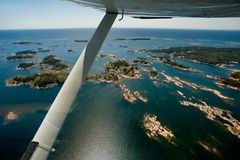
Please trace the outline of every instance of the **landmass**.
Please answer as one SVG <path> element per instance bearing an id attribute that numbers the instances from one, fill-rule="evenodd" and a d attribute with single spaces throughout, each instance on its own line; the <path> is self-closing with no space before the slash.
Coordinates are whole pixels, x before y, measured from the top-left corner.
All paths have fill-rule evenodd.
<path id="1" fill-rule="evenodd" d="M 6 86 L 19 86 L 28 85 L 36 89 L 45 89 L 50 88 L 54 86 L 63 84 L 67 77 L 69 73 L 64 70 L 69 67 L 61 60 L 56 57 L 56 56 L 51 55 L 46 57 L 45 57 L 40 64 L 41 68 L 41 69 L 39 73 L 27 76 L 23 76 L 19 75 L 12 77 L 7 80 L 6 81 Z M 36 64 L 32 63 L 23 63 L 19 65 L 16 67 L 23 68 L 28 68 Z"/>
<path id="2" fill-rule="evenodd" d="M 5 117 L 5 120 L 8 121 L 12 121 L 17 119 L 18 118 L 18 114 L 14 112 L 11 111 L 10 113 L 9 111 Z"/>
<path id="3" fill-rule="evenodd" d="M 171 59 L 172 58 L 168 55 L 159 56 L 151 54 L 149 54 L 148 57 L 153 59 L 157 60 L 157 61 L 172 67 L 180 70 L 194 72 L 201 72 L 195 69 L 193 69 L 188 66 L 186 66 L 182 64 L 177 63 L 175 60 Z"/>
<path id="4" fill-rule="evenodd" d="M 145 66 L 149 66 L 150 64 L 149 60 L 148 62 L 146 58 L 140 57 L 138 57 L 132 61 L 134 62 L 132 63 L 136 64 L 140 64 Z"/>
<path id="5" fill-rule="evenodd" d="M 38 52 L 52 52 L 54 50 L 48 49 L 38 48 Z"/>
<path id="6" fill-rule="evenodd" d="M 192 60 L 199 62 L 217 66 L 222 66 L 240 63 L 240 48 L 224 48 L 206 47 L 193 46 L 191 47 L 173 47 L 166 49 L 160 49 L 160 51 L 166 53 L 170 54 L 174 54 L 174 56 L 181 57 L 183 57 L 187 59 Z"/>
<path id="7" fill-rule="evenodd" d="M 134 103 L 138 99 L 145 103 L 149 102 L 148 101 L 148 99 L 142 95 L 141 95 L 139 91 L 133 91 L 133 92 L 128 88 L 127 87 L 125 84 L 118 84 L 117 86 L 122 90 L 122 94 L 125 100 L 130 103 Z"/>
<path id="8" fill-rule="evenodd" d="M 123 97 L 127 102 L 132 103 L 133 103 L 138 99 L 145 103 L 149 102 L 148 101 L 148 99 L 142 95 L 141 95 L 139 91 L 132 91 L 124 84 L 122 84 L 122 80 L 127 79 L 136 79 L 140 78 L 139 70 L 141 70 L 139 68 L 129 64 L 129 63 L 124 60 L 116 60 L 112 62 L 107 62 L 106 66 L 105 64 L 104 72 L 100 74 L 89 74 L 86 79 L 86 80 L 96 82 L 102 82 L 111 83 L 115 84 L 115 86 L 120 88 L 122 92 Z M 103 56 L 106 57 L 106 55 Z"/>
<path id="9" fill-rule="evenodd" d="M 39 89 L 44 89 L 51 88 L 56 85 L 60 85 L 63 84 L 68 75 L 68 73 L 62 72 L 58 72 L 54 73 L 42 73 L 26 76 L 15 76 L 11 78 L 6 81 L 6 86 L 19 86 L 28 85 L 32 87 L 32 88 Z"/>
<path id="10" fill-rule="evenodd" d="M 74 42 L 85 43 L 89 42 L 87 41 L 89 40 L 74 40 Z"/>
<path id="11" fill-rule="evenodd" d="M 223 158 L 223 157 L 220 151 L 218 150 L 214 147 L 207 143 L 203 141 L 197 141 L 198 144 L 207 151 L 213 153 L 218 156 L 218 157 Z"/>
<path id="12" fill-rule="evenodd" d="M 20 70 L 21 69 L 30 69 L 37 64 L 33 62 L 28 62 L 26 63 L 22 63 L 18 65 L 17 66 L 16 68 Z"/>
<path id="13" fill-rule="evenodd" d="M 116 38 L 115 40 L 123 41 L 126 40 L 131 40 L 135 41 L 140 40 L 151 40 L 151 38 L 145 37 L 137 37 L 135 38 Z"/>
<path id="14" fill-rule="evenodd" d="M 104 73 L 100 75 L 96 74 L 97 75 L 91 75 L 87 77 L 87 80 L 94 81 L 109 81 L 114 83 L 118 83 L 121 79 L 136 79 L 140 78 L 139 70 L 140 70 L 139 68 L 129 64 L 129 63 L 124 60 L 118 60 L 111 62 L 107 62 L 104 69 L 105 72 Z"/>
<path id="15" fill-rule="evenodd" d="M 119 77 L 115 74 L 89 74 L 86 79 L 87 81 L 100 82 L 104 82 L 118 84 L 120 81 Z"/>
<path id="16" fill-rule="evenodd" d="M 11 56 L 9 56 L 5 59 L 10 61 L 19 60 L 24 60 L 22 59 L 28 60 L 33 58 L 37 53 L 38 52 L 30 50 L 26 50 L 24 51 L 20 51 L 15 53 L 15 55 Z"/>
<path id="17" fill-rule="evenodd" d="M 67 52 L 71 53 L 72 52 L 76 52 L 72 49 L 68 49 Z"/>
<path id="18" fill-rule="evenodd" d="M 101 54 L 100 57 L 104 58 L 108 58 L 114 60 L 116 60 L 116 56 L 113 54 Z"/>
<path id="19" fill-rule="evenodd" d="M 231 115 L 231 112 L 226 110 L 215 107 L 210 106 L 205 102 L 199 99 L 200 103 L 196 103 L 189 101 L 184 100 L 179 102 L 184 106 L 191 106 L 197 108 L 201 111 L 206 115 L 207 119 L 218 122 L 220 124 L 225 127 L 226 131 L 227 130 L 238 138 L 240 138 L 240 122 Z"/>
<path id="20" fill-rule="evenodd" d="M 18 42 L 13 42 L 12 44 L 25 45 L 35 44 L 36 45 L 42 45 L 42 43 L 36 42 L 25 41 L 22 41 Z"/>
<path id="21" fill-rule="evenodd" d="M 215 83 L 218 85 L 224 87 L 233 89 L 238 90 L 240 90 L 240 71 L 236 72 L 231 73 L 231 74 L 230 78 L 220 78 L 222 79 L 218 82 Z"/>
<path id="22" fill-rule="evenodd" d="M 157 70 L 153 67 L 151 71 L 150 69 L 149 75 L 150 79 L 156 81 L 157 79 L 158 74 Z"/>
<path id="23" fill-rule="evenodd" d="M 137 67 L 129 64 L 127 61 L 123 60 L 116 60 L 118 61 L 109 62 L 106 64 L 105 71 L 111 73 L 118 75 L 118 76 L 121 80 L 122 78 L 127 79 L 136 79 L 140 78 L 140 76 L 139 72 L 140 68 Z"/>
<path id="24" fill-rule="evenodd" d="M 144 130 L 148 137 L 155 140 L 159 142 L 161 141 L 161 138 L 165 138 L 168 142 L 176 146 L 175 137 L 172 131 L 165 126 L 163 126 L 158 120 L 157 122 L 157 117 L 156 115 L 144 114 L 142 122 L 143 123 L 142 126 Z"/>
<path id="25" fill-rule="evenodd" d="M 45 66 L 43 65 L 50 67 L 51 67 L 52 70 L 56 70 L 58 71 L 63 70 L 67 68 L 68 68 L 68 64 L 67 66 L 63 61 L 59 59 L 54 55 L 50 55 L 46 57 L 45 57 L 40 64 L 40 65 Z"/>
<path id="26" fill-rule="evenodd" d="M 161 75 L 166 78 L 165 79 L 164 81 L 168 83 L 173 83 L 177 86 L 181 88 L 183 88 L 183 85 L 185 85 L 192 88 L 192 89 L 197 90 L 207 91 L 213 94 L 214 94 L 225 101 L 232 101 L 233 99 L 233 98 L 223 95 L 220 91 L 206 87 L 206 86 L 196 84 L 196 83 L 189 82 L 181 79 L 178 77 L 174 77 L 170 76 L 163 72 L 160 72 L 160 76 Z"/>
<path id="27" fill-rule="evenodd" d="M 126 45 L 119 45 L 120 48 L 128 48 L 128 46 Z"/>
<path id="28" fill-rule="evenodd" d="M 5 115 L 5 116 L 4 120 L 3 125 L 5 125 L 9 123 L 18 119 L 19 117 L 19 113 L 11 111 L 9 112 Z"/>
<path id="29" fill-rule="evenodd" d="M 219 77 L 221 76 L 206 75 L 207 78 L 212 78 L 210 79 L 219 80 L 216 82 L 215 83 L 220 87 L 228 88 L 236 90 L 240 90 L 240 71 L 234 71 L 236 72 L 232 72 L 229 78 Z"/>

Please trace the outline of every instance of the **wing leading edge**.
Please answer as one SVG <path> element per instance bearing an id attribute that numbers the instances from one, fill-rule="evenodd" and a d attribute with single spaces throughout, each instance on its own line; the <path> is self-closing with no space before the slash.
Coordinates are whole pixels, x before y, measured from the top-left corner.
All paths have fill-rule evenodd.
<path id="1" fill-rule="evenodd" d="M 196 1 L 190 0 L 68 0 L 79 4 L 85 6 L 93 7 L 93 8 L 109 12 L 116 13 L 122 13 L 124 10 L 124 14 L 136 16 L 137 15 L 143 17 L 151 17 L 155 16 L 168 17 L 240 17 L 240 0 L 200 0 Z"/>

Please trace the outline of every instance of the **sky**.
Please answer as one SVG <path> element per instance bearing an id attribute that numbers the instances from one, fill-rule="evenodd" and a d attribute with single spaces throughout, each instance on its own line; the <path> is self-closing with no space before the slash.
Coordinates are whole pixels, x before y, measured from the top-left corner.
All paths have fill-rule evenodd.
<path id="1" fill-rule="evenodd" d="M 83 7 L 72 2 L 61 0 L 0 0 L 0 29 L 32 29 L 65 28 L 96 28 L 99 23 L 104 15 L 104 12 L 99 11 L 88 7 Z M 113 27 L 118 28 L 168 28 L 191 29 L 205 29 L 236 30 L 240 30 L 240 18 L 182 18 L 164 19 L 147 20 L 135 19 L 124 15 L 124 19 L 121 21 L 116 20 Z M 120 19 L 121 15 L 117 18 Z"/>

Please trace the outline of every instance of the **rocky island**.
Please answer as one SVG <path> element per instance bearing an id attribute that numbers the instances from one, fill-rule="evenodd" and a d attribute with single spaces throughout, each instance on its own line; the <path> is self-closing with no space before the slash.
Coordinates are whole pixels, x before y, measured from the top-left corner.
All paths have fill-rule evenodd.
<path id="1" fill-rule="evenodd" d="M 36 51 L 27 50 L 25 51 L 16 52 L 15 55 L 7 57 L 6 60 L 12 61 L 17 60 L 24 60 L 22 59 L 28 60 L 33 58 L 37 53 Z"/>
<path id="2" fill-rule="evenodd" d="M 6 86 L 19 86 L 28 85 L 36 89 L 45 89 L 50 88 L 56 85 L 60 85 L 63 84 L 66 79 L 69 73 L 64 70 L 69 67 L 61 60 L 56 57 L 56 56 L 51 55 L 46 57 L 45 57 L 40 64 L 41 65 L 41 69 L 39 73 L 27 76 L 20 76 L 20 75 L 12 77 L 7 80 L 6 81 Z M 31 66 L 33 64 L 24 63 L 20 65 L 23 68 Z M 47 68 L 50 67 L 50 69 Z"/>
<path id="3" fill-rule="evenodd" d="M 87 43 L 89 41 L 87 40 L 74 40 L 74 42 L 83 43 Z"/>
<path id="4" fill-rule="evenodd" d="M 104 82 L 118 84 L 120 81 L 119 77 L 115 74 L 89 74 L 86 79 L 87 81 L 100 82 Z"/>
<path id="5" fill-rule="evenodd" d="M 35 44 L 36 45 L 42 45 L 42 43 L 36 42 L 25 41 L 22 41 L 18 42 L 13 42 L 12 44 L 25 45 Z"/>
<path id="6" fill-rule="evenodd" d="M 38 52 L 52 52 L 54 50 L 48 49 L 38 48 Z"/>
<path id="7" fill-rule="evenodd" d="M 131 65 L 127 62 L 124 60 L 116 60 L 118 61 L 109 62 L 106 64 L 105 71 L 109 73 L 112 73 L 118 75 L 119 79 L 136 79 L 140 78 L 139 70 L 141 70 L 138 67 Z"/>
<path id="8" fill-rule="evenodd" d="M 146 58 L 141 57 L 137 57 L 137 58 L 133 60 L 134 65 L 135 64 L 138 64 L 146 66 L 149 66 L 150 64 L 149 60 L 148 62 Z"/>
<path id="9" fill-rule="evenodd" d="M 156 60 L 161 63 L 165 64 L 174 68 L 185 71 L 198 72 L 200 71 L 191 68 L 182 64 L 177 63 L 175 60 L 171 59 L 172 58 L 168 55 L 159 56 L 151 54 L 149 54 L 148 57 Z"/>
<path id="10" fill-rule="evenodd" d="M 124 60 L 118 60 L 111 62 L 107 62 L 106 66 L 105 64 L 104 72 L 100 74 L 89 74 L 86 79 L 87 81 L 100 82 L 112 83 L 116 85 L 115 86 L 120 88 L 122 92 L 123 97 L 127 102 L 132 103 L 133 103 L 138 99 L 145 103 L 147 103 L 148 99 L 142 95 L 141 95 L 139 91 L 133 91 L 133 92 L 124 84 L 122 84 L 122 80 L 127 79 L 136 79 L 140 78 L 139 70 L 141 70 L 139 68 L 129 64 L 129 63 Z"/>
<path id="11" fill-rule="evenodd" d="M 114 60 L 116 60 L 116 56 L 113 54 L 101 54 L 100 57 L 104 58 L 108 58 Z"/>
<path id="12" fill-rule="evenodd" d="M 107 62 L 106 66 L 105 64 L 104 72 L 101 74 L 92 74 L 88 75 L 86 79 L 90 81 L 98 81 L 105 82 L 118 83 L 120 80 L 125 79 L 136 79 L 140 78 L 139 70 L 140 70 L 139 68 L 131 65 L 127 62 L 124 60 L 118 60 L 111 62 Z"/>
<path id="13" fill-rule="evenodd" d="M 157 71 L 153 66 L 152 70 L 149 71 L 149 75 L 150 79 L 156 81 L 157 80 L 158 72 Z"/>
<path id="14" fill-rule="evenodd" d="M 200 100 L 199 99 L 200 103 L 196 103 L 188 101 L 182 100 L 184 101 L 180 101 L 181 104 L 185 106 L 191 106 L 197 108 L 203 112 L 209 120 L 215 121 L 224 126 L 226 130 L 227 130 L 234 135 L 239 138 L 240 138 L 240 122 L 231 115 L 231 112 L 226 110 L 215 107 L 209 106 L 207 103 Z"/>
<path id="15" fill-rule="evenodd" d="M 211 153 L 213 153 L 222 159 L 223 159 L 223 157 L 220 151 L 214 147 L 207 143 L 203 141 L 197 141 L 198 144 L 207 151 Z"/>
<path id="16" fill-rule="evenodd" d="M 116 38 L 115 40 L 123 41 L 126 40 L 141 41 L 147 40 L 151 40 L 151 38 L 145 37 L 136 37 L 132 38 Z"/>
<path id="17" fill-rule="evenodd" d="M 162 125 L 161 123 L 157 121 L 157 117 L 156 115 L 144 114 L 142 122 L 143 124 L 142 126 L 144 130 L 148 137 L 157 141 L 160 142 L 162 137 L 163 138 L 166 139 L 168 142 L 174 145 L 176 145 L 175 141 L 175 137 L 171 130 L 167 128 L 168 127 Z"/>
<path id="18" fill-rule="evenodd" d="M 68 75 L 67 73 L 63 72 L 59 72 L 55 73 L 41 73 L 28 76 L 15 76 L 11 78 L 6 81 L 6 86 L 19 86 L 28 85 L 32 87 L 32 88 L 39 89 L 45 89 L 50 88 L 56 85 L 60 85 L 63 84 Z"/>
<path id="19" fill-rule="evenodd" d="M 217 85 L 223 87 L 229 88 L 237 90 L 240 90 L 240 71 L 235 72 L 231 73 L 231 74 L 230 78 L 220 78 L 222 79 L 218 82 L 216 82 Z"/>
<path id="20" fill-rule="evenodd" d="M 59 59 L 54 55 L 50 55 L 46 57 L 45 57 L 40 64 L 40 65 L 44 66 L 51 67 L 52 70 L 57 70 L 57 71 L 66 69 L 68 68 L 68 64 L 67 66 L 63 61 Z"/>
<path id="21" fill-rule="evenodd" d="M 36 63 L 32 62 L 28 62 L 26 63 L 22 63 L 18 65 L 17 65 L 16 69 L 17 67 L 17 70 L 26 69 L 30 69 L 36 65 Z"/>
<path id="22" fill-rule="evenodd" d="M 168 83 L 173 83 L 177 86 L 183 88 L 184 85 L 189 87 L 195 90 L 197 90 L 206 91 L 216 95 L 217 96 L 225 101 L 232 101 L 233 99 L 233 98 L 223 95 L 221 92 L 215 89 L 212 89 L 202 85 L 199 85 L 195 83 L 190 82 L 183 80 L 178 77 L 173 77 L 168 75 L 163 72 L 160 72 L 160 76 L 161 75 L 166 78 L 165 79 L 164 81 Z"/>

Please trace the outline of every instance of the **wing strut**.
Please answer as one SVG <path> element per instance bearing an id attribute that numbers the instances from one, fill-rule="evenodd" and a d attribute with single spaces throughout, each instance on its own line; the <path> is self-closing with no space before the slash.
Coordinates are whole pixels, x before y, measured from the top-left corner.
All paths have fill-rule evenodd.
<path id="1" fill-rule="evenodd" d="M 113 23 L 116 18 L 117 14 L 111 13 L 106 13 L 91 39 L 87 45 L 82 52 L 79 58 L 72 69 L 69 75 L 58 94 L 51 106 L 46 116 L 43 121 L 24 155 L 23 154 L 22 160 L 43 160 L 47 159 L 47 157 L 50 151 L 55 151 L 52 147 L 57 136 L 73 102 L 77 94 L 89 71 L 91 66 L 105 39 Z"/>

